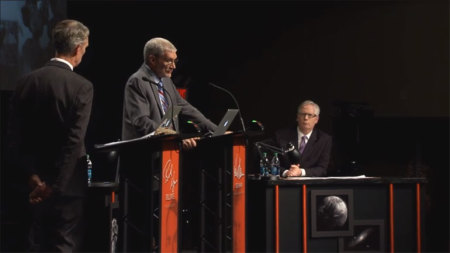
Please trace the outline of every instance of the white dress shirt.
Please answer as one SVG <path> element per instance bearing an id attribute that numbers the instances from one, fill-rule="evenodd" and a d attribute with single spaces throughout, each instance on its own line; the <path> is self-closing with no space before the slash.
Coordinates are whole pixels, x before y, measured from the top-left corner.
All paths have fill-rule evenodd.
<path id="1" fill-rule="evenodd" d="M 301 132 L 299 128 L 297 126 L 298 138 L 298 147 L 300 147 L 302 137 L 305 136 L 306 136 L 305 143 L 305 146 L 309 140 L 310 137 L 312 133 L 312 131 L 305 135 L 305 134 Z M 301 172 L 301 176 L 307 176 L 304 168 L 300 168 Z M 286 177 L 286 174 L 288 170 L 286 170 L 283 172 L 283 176 Z"/>
<path id="2" fill-rule="evenodd" d="M 65 60 L 60 58 L 55 58 L 57 57 L 53 58 L 52 57 L 51 61 L 57 61 L 62 62 L 68 65 L 71 69 L 73 72 L 73 68 L 72 64 Z"/>

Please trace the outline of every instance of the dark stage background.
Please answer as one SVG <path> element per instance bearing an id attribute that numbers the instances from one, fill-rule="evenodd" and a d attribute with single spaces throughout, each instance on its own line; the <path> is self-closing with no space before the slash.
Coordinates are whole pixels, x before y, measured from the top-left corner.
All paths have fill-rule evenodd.
<path id="1" fill-rule="evenodd" d="M 321 106 L 319 127 L 333 135 L 335 144 L 331 174 L 363 174 L 371 176 L 409 176 L 424 175 L 428 178 L 427 235 L 426 247 L 430 251 L 448 251 L 449 233 L 449 187 L 449 1 L 229 1 L 68 1 L 67 3 L 67 17 L 80 20 L 91 29 L 90 44 L 82 63 L 76 71 L 92 81 L 95 87 L 94 107 L 87 138 L 88 151 L 96 144 L 120 139 L 123 91 L 127 78 L 142 65 L 142 50 L 146 41 L 153 37 L 164 37 L 172 41 L 178 49 L 179 63 L 173 77 L 177 86 L 187 88 L 189 101 L 214 122 L 218 122 L 227 108 L 235 107 L 232 100 L 228 95 L 209 86 L 208 81 L 223 86 L 235 95 L 240 104 L 243 118 L 247 122 L 253 119 L 261 121 L 265 127 L 265 135 L 257 138 L 268 137 L 278 128 L 294 124 L 298 103 L 309 98 Z M 6 107 L 10 92 L 2 90 L 2 141 L 5 136 Z M 239 129 L 235 121 L 234 128 Z"/>

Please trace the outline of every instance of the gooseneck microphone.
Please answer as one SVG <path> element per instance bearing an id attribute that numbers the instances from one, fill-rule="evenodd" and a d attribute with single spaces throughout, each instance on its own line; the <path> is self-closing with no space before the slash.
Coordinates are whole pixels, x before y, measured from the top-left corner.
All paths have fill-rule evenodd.
<path id="1" fill-rule="evenodd" d="M 174 107 L 175 107 L 172 99 L 169 93 L 165 88 L 163 85 L 162 88 L 163 89 L 165 94 L 167 94 L 171 104 L 171 114 L 170 121 L 173 125 L 173 126 L 175 130 L 175 122 L 173 121 L 174 113 Z M 157 86 L 157 88 L 161 87 L 155 82 L 151 80 L 144 76 L 142 78 L 143 81 L 149 82 L 149 83 Z"/>
<path id="2" fill-rule="evenodd" d="M 291 164 L 300 164 L 300 154 L 299 152 L 291 142 L 289 142 L 286 149 L 284 149 L 284 153 L 288 155 L 289 160 Z"/>
<path id="3" fill-rule="evenodd" d="M 276 152 L 282 155 L 287 155 L 288 159 L 291 164 L 299 164 L 300 162 L 300 154 L 299 152 L 291 142 L 289 142 L 286 146 L 286 147 L 281 148 L 274 146 L 272 146 L 263 142 L 256 142 L 255 145 L 257 148 L 259 153 L 261 154 L 261 153 L 260 149 L 264 149 L 269 150 L 273 152 Z"/>
<path id="4" fill-rule="evenodd" d="M 269 150 L 273 152 L 276 152 L 280 154 L 284 154 L 286 152 L 283 149 L 278 147 L 267 144 L 263 142 L 255 142 L 255 146 L 260 150 L 261 148 Z"/>
<path id="5" fill-rule="evenodd" d="M 246 133 L 246 129 L 245 126 L 241 112 L 239 105 L 236 99 L 233 94 L 229 91 L 222 87 L 217 85 L 210 82 L 208 84 L 212 86 L 225 92 L 231 96 L 236 106 L 239 111 L 239 115 L 242 127 L 243 132 Z"/>
<path id="6" fill-rule="evenodd" d="M 300 164 L 300 154 L 299 152 L 291 142 L 289 142 L 286 146 L 281 148 L 274 146 L 272 146 L 263 142 L 256 142 L 255 145 L 260 156 L 262 158 L 262 154 L 261 149 L 269 150 L 273 152 L 276 152 L 282 155 L 287 155 L 289 163 L 292 164 Z"/>

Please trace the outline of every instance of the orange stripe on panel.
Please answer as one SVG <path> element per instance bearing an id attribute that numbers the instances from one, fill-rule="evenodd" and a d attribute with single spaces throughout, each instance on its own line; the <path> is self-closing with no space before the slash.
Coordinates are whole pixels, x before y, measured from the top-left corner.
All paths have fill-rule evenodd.
<path id="1" fill-rule="evenodd" d="M 303 217 L 303 231 L 302 235 L 303 239 L 303 252 L 306 253 L 307 251 L 307 197 L 306 190 L 307 192 L 306 185 L 303 185 L 302 188 L 302 193 L 303 197 L 302 198 Z"/>
<path id="2" fill-rule="evenodd" d="M 279 253 L 279 187 L 277 184 L 275 187 L 275 232 L 275 252 L 278 253 Z"/>
<path id="3" fill-rule="evenodd" d="M 233 219 L 233 243 L 233 252 L 246 252 L 246 240 L 245 235 L 246 231 L 245 222 L 245 213 L 246 205 L 245 207 L 246 198 L 246 153 L 245 144 L 242 138 L 240 139 L 234 139 L 233 148 L 233 182 L 232 197 Z"/>
<path id="4" fill-rule="evenodd" d="M 179 201 L 179 153 L 178 144 L 171 142 L 163 142 L 161 181 L 161 202 L 160 229 L 161 233 L 160 246 L 160 252 L 178 252 L 178 223 Z"/>
<path id="5" fill-rule="evenodd" d="M 389 184 L 389 206 L 390 224 L 390 252 L 393 253 L 394 251 L 394 206 L 393 208 L 394 203 L 393 188 L 393 183 Z"/>
<path id="6" fill-rule="evenodd" d="M 421 202 L 420 197 L 420 185 L 418 182 L 416 185 L 416 208 L 417 222 L 416 220 L 417 226 L 417 252 L 420 253 L 421 251 L 421 211 L 420 206 Z"/>

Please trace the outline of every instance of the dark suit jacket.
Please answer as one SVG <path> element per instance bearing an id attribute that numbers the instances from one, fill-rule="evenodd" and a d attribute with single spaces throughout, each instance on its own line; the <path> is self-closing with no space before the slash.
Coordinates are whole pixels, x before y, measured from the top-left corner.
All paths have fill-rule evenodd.
<path id="1" fill-rule="evenodd" d="M 93 84 L 78 74 L 73 72 L 67 64 L 56 61 L 50 61 L 44 66 L 21 78 L 18 82 L 15 93 L 12 98 L 12 108 L 11 131 L 15 149 L 17 164 L 25 171 L 27 175 L 36 174 L 48 185 L 52 186 L 56 194 L 75 196 L 83 196 L 87 188 L 87 177 L 85 156 L 86 152 L 84 140 L 90 116 L 93 97 Z"/>
<path id="2" fill-rule="evenodd" d="M 332 145 L 332 139 L 330 135 L 318 129 L 314 129 L 309 139 L 303 152 L 300 156 L 300 167 L 304 169 L 307 177 L 326 176 L 329 163 Z M 290 141 L 298 151 L 298 137 L 297 126 L 277 130 L 274 139 L 275 144 L 274 145 L 281 148 L 287 147 Z M 289 168 L 291 164 L 287 155 L 282 155 L 280 161 L 281 167 L 285 169 Z"/>
<path id="3" fill-rule="evenodd" d="M 126 84 L 124 93 L 122 131 L 122 139 L 125 140 L 141 137 L 156 130 L 161 123 L 163 115 L 157 87 L 157 77 L 144 63 L 135 73 L 131 75 Z M 166 94 L 167 101 L 170 107 L 172 103 L 181 106 L 180 116 L 187 120 L 194 121 L 204 131 L 214 131 L 217 126 L 208 119 L 197 109 L 181 97 L 175 86 L 170 78 L 164 78 L 162 79 Z M 174 129 L 178 130 L 178 123 L 176 120 Z M 142 79 L 152 80 L 150 82 Z"/>

